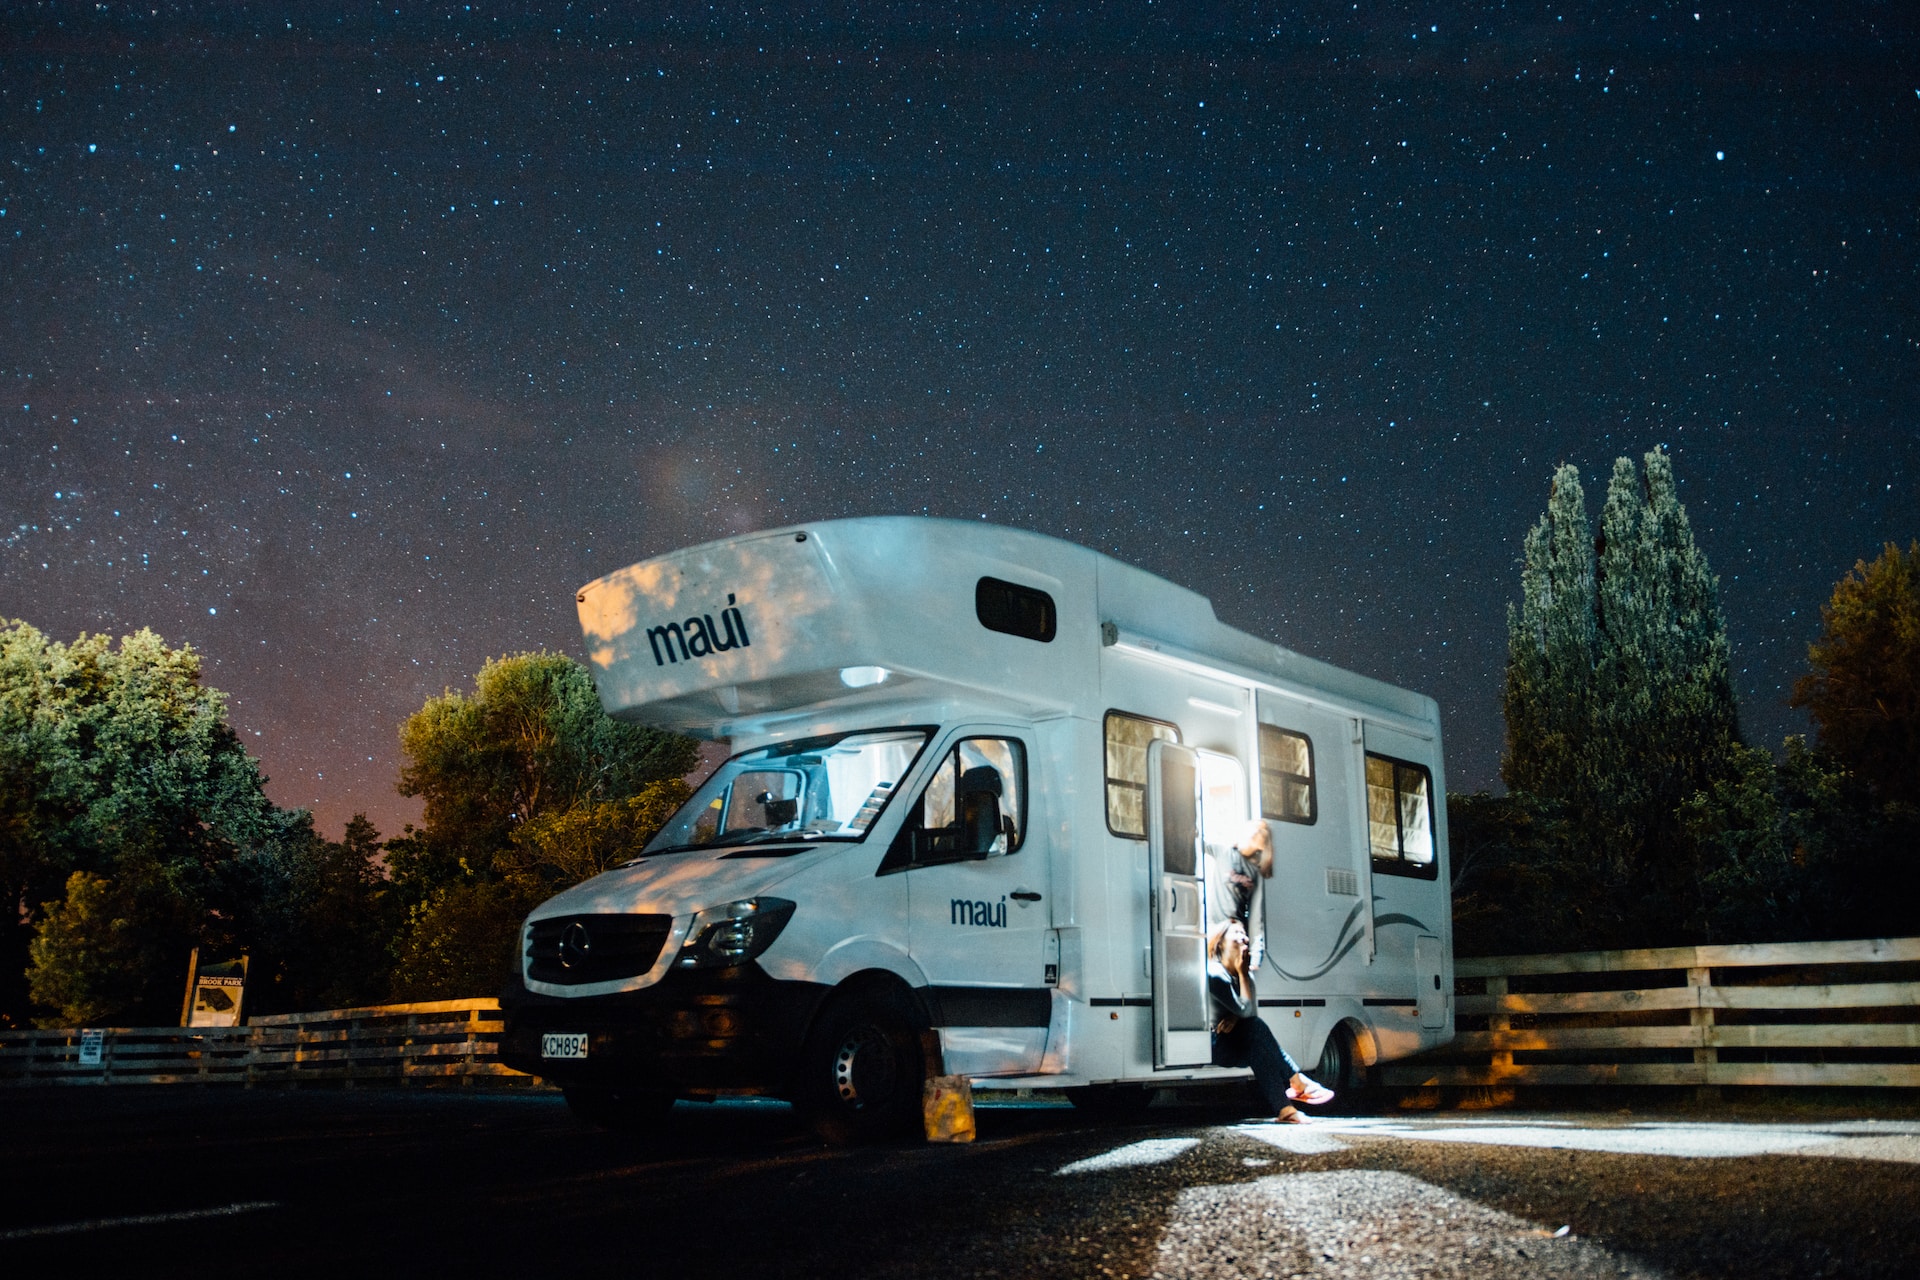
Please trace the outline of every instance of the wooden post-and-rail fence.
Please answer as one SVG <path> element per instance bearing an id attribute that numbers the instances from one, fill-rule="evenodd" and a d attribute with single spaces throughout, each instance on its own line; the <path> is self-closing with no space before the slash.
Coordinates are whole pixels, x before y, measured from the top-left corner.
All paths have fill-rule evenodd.
<path id="1" fill-rule="evenodd" d="M 1471 959 L 1456 962 L 1456 1040 L 1441 1051 L 1384 1065 L 1378 1079 L 1388 1087 L 1640 1085 L 1713 1087 L 1742 1085 L 1920 1087 L 1920 938 L 1890 940 L 1693 947 Z M 81 1029 L 0 1032 L 0 1084 L 201 1083 L 296 1085 L 301 1083 L 534 1085 L 536 1079 L 501 1066 L 497 1049 L 503 1027 L 496 999 L 470 999 L 252 1018 L 247 1026 L 230 1028 L 114 1028 L 98 1033 L 97 1062 L 85 1062 Z"/>
<path id="2" fill-rule="evenodd" d="M 1388 1064 L 1379 1075 L 1390 1086 L 1580 1086 L 1584 1085 L 1920 1087 L 1920 938 L 1831 942 L 1729 945 L 1468 959 L 1456 961 L 1456 1040 L 1441 1051 Z"/>
<path id="3" fill-rule="evenodd" d="M 107 1028 L 98 1032 L 97 1062 L 86 1061 L 88 1032 L 78 1029 L 0 1032 L 0 1084 L 167 1084 L 184 1083 L 283 1086 L 322 1082 L 347 1085 L 438 1084 L 537 1085 L 535 1078 L 506 1068 L 498 1061 L 498 1044 L 503 1028 L 497 999 L 476 998 L 251 1018 L 245 1027 Z"/>

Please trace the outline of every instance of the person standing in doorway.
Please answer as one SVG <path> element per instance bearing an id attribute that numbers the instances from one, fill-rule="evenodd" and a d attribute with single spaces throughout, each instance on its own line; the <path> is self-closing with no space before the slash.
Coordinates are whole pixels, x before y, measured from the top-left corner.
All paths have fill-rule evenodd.
<path id="1" fill-rule="evenodd" d="M 1238 921 L 1250 945 L 1250 969 L 1258 971 L 1266 952 L 1264 884 L 1273 875 L 1274 853 L 1270 829 L 1264 820 L 1249 820 L 1238 832 L 1233 846 L 1226 850 L 1211 849 L 1209 861 L 1209 888 L 1212 922 Z"/>

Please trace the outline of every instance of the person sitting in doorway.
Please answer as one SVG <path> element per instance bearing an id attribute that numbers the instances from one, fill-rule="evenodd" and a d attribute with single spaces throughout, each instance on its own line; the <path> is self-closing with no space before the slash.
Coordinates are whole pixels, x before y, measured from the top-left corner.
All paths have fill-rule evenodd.
<path id="1" fill-rule="evenodd" d="M 1215 1019 L 1212 1038 L 1212 1061 L 1219 1066 L 1252 1068 L 1256 1085 L 1279 1123 L 1301 1124 L 1309 1121 L 1291 1102 L 1320 1106 L 1334 1098 L 1334 1092 L 1305 1076 L 1258 1014 L 1258 1004 L 1251 974 L 1249 945 L 1244 927 L 1235 919 L 1218 924 L 1209 934 L 1208 985 Z"/>

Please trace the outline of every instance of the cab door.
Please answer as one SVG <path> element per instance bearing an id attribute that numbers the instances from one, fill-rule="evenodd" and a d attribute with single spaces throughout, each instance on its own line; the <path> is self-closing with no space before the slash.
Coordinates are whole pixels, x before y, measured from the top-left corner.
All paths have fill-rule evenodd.
<path id="1" fill-rule="evenodd" d="M 1211 1061 L 1211 1022 L 1207 978 L 1207 945 L 1201 840 L 1200 761 L 1195 750 L 1161 739 L 1149 744 L 1146 813 L 1148 841 L 1155 1067 L 1164 1068 L 1204 1065 Z"/>
<path id="2" fill-rule="evenodd" d="M 1024 728 L 985 725 L 962 728 L 948 739 L 886 859 L 903 872 L 909 886 L 909 952 L 934 989 L 932 995 L 947 1026 L 1046 1026 L 1051 1000 L 1045 976 L 1049 880 L 1045 825 L 1037 820 L 1032 733 Z"/>

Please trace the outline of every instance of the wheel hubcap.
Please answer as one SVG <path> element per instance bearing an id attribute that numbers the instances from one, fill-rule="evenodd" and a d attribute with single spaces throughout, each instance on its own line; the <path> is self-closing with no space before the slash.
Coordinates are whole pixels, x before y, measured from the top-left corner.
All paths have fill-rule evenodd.
<path id="1" fill-rule="evenodd" d="M 835 1055 L 833 1067 L 836 1094 L 842 1105 L 851 1109 L 871 1106 L 884 1094 L 892 1063 L 891 1046 L 879 1029 L 871 1026 L 861 1026 L 849 1032 Z"/>

